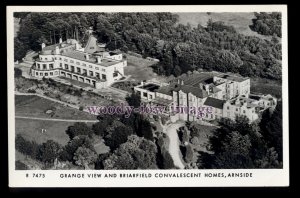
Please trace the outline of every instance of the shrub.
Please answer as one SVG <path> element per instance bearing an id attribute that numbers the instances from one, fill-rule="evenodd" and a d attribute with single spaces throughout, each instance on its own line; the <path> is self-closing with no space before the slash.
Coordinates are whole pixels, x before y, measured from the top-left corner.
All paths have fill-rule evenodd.
<path id="1" fill-rule="evenodd" d="M 18 68 L 14 68 L 14 74 L 15 78 L 18 78 L 22 76 L 22 70 Z"/>
<path id="2" fill-rule="evenodd" d="M 185 147 L 186 148 L 185 151 L 185 157 L 184 158 L 187 163 L 190 163 L 193 159 L 193 150 L 190 144 Z"/>
<path id="3" fill-rule="evenodd" d="M 81 111 L 83 111 L 84 107 L 82 106 L 80 106 L 79 109 Z"/>
<path id="4" fill-rule="evenodd" d="M 175 167 L 174 162 L 169 152 L 165 150 L 162 154 L 163 156 L 163 168 L 166 169 L 173 169 Z"/>
<path id="5" fill-rule="evenodd" d="M 198 137 L 194 137 L 191 139 L 191 143 L 194 145 L 199 145 L 199 141 Z"/>

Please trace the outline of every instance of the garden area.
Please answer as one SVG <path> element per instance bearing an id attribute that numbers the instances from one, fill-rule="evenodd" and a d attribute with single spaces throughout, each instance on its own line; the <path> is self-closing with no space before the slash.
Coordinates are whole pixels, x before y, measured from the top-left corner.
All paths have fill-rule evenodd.
<path id="1" fill-rule="evenodd" d="M 209 143 L 209 139 L 216 127 L 211 126 L 207 126 L 201 125 L 195 122 L 188 122 L 187 121 L 186 126 L 180 127 L 178 131 L 177 132 L 179 137 L 180 143 L 180 150 L 187 169 L 197 169 L 198 167 L 197 161 L 198 161 L 199 152 L 202 153 L 200 152 L 210 153 L 209 148 L 210 144 Z"/>

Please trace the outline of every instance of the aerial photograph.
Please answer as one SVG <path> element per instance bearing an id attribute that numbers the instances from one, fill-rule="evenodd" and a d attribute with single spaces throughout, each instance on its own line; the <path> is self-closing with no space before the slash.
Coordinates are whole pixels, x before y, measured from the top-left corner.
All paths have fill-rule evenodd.
<path id="1" fill-rule="evenodd" d="M 15 170 L 136 170 L 181 169 L 283 169 L 282 82 L 282 12 L 14 12 L 14 86 L 15 108 Z"/>

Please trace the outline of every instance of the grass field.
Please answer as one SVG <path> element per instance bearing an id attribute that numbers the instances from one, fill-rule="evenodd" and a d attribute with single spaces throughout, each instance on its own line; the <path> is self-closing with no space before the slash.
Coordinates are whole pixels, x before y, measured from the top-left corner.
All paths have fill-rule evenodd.
<path id="1" fill-rule="evenodd" d="M 272 37 L 268 36 L 261 35 L 251 30 L 248 26 L 252 24 L 252 19 L 255 18 L 254 13 L 251 12 L 247 13 L 232 12 L 228 13 L 224 12 L 220 13 L 212 13 L 208 14 L 205 12 L 201 12 L 203 13 L 175 13 L 179 15 L 179 23 L 184 24 L 190 23 L 192 27 L 197 27 L 198 23 L 199 24 L 205 27 L 206 27 L 208 19 L 212 19 L 214 21 L 223 21 L 226 25 L 230 25 L 234 27 L 240 33 L 249 36 L 255 36 L 259 37 L 263 39 L 272 39 L 270 38 Z"/>
<path id="2" fill-rule="evenodd" d="M 126 54 L 127 60 L 127 67 L 124 68 L 124 71 L 125 75 L 131 75 L 131 79 L 133 79 L 137 81 L 148 80 L 159 80 L 163 82 L 165 81 L 165 78 L 161 76 L 159 76 L 155 73 L 153 71 L 151 67 L 150 66 L 155 64 L 156 62 L 141 58 Z"/>
<path id="3" fill-rule="evenodd" d="M 71 119 L 76 119 L 81 120 L 79 119 L 90 120 L 95 120 L 96 118 L 95 116 L 69 107 L 67 107 L 61 104 L 36 96 L 24 96 L 16 95 L 15 97 L 15 101 L 16 115 L 19 116 L 29 116 L 34 117 L 49 118 L 52 116 L 49 114 L 44 113 L 49 109 L 54 111 L 53 112 L 52 118 Z"/>
<path id="4" fill-rule="evenodd" d="M 282 96 L 282 86 L 281 82 L 277 81 L 270 80 L 266 79 L 257 78 L 253 79 L 251 77 L 251 93 L 255 93 L 270 94 L 278 98 L 281 98 Z"/>
<path id="5" fill-rule="evenodd" d="M 65 122 L 45 121 L 37 120 L 19 119 L 15 119 L 16 134 L 21 134 L 24 138 L 28 140 L 32 140 L 40 144 L 47 141 L 48 140 L 53 140 L 57 142 L 62 145 L 65 145 L 69 140 L 69 138 L 65 131 L 67 130 L 68 126 L 75 124 L 71 122 Z M 46 133 L 41 133 L 42 129 L 46 129 Z"/>

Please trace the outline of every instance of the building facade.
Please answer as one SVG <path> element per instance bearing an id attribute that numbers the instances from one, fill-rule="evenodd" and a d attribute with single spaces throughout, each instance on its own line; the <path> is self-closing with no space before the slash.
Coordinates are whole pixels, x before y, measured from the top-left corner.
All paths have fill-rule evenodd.
<path id="1" fill-rule="evenodd" d="M 255 95 L 250 93 L 250 79 L 230 74 L 211 72 L 203 72 L 196 74 L 192 74 L 182 77 L 180 77 L 172 81 L 167 85 L 159 86 L 158 83 L 156 88 L 152 90 L 146 88 L 152 85 L 145 83 L 134 88 L 135 91 L 140 95 L 143 100 L 153 104 L 154 105 L 170 105 L 170 109 L 176 109 L 176 107 L 186 107 L 186 113 L 178 113 L 170 111 L 170 116 L 174 116 L 173 120 L 195 121 L 200 120 L 210 121 L 223 118 L 229 118 L 234 120 L 238 116 L 245 116 L 252 122 L 258 119 L 261 112 L 269 108 L 275 108 L 278 100 L 270 95 Z M 192 109 L 199 110 L 195 112 L 190 111 Z M 206 110 L 209 109 L 209 114 Z"/>
<path id="2" fill-rule="evenodd" d="M 91 36 L 90 37 L 85 48 L 83 48 L 75 39 L 68 39 L 64 42 L 60 39 L 59 43 L 54 45 L 46 46 L 42 43 L 42 49 L 37 59 L 31 68 L 31 76 L 38 78 L 48 78 L 61 76 L 91 85 L 96 88 L 103 88 L 109 86 L 117 80 L 118 80 L 124 76 L 124 69 L 127 65 L 127 61 L 123 58 L 122 54 L 119 54 L 111 52 L 106 52 L 97 45 L 97 41 L 95 37 Z"/>

